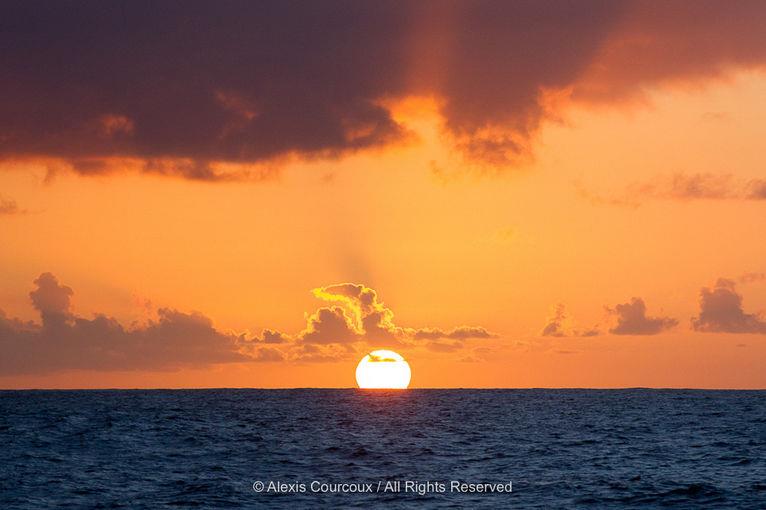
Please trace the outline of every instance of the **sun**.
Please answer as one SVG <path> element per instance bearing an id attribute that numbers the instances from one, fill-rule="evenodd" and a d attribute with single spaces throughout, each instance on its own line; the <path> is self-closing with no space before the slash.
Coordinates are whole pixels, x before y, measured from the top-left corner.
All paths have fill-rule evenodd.
<path id="1" fill-rule="evenodd" d="M 409 365 L 403 357 L 397 353 L 389 350 L 374 350 L 361 359 L 356 369 L 356 380 L 360 389 L 406 389 L 409 385 L 411 378 L 411 370 Z"/>

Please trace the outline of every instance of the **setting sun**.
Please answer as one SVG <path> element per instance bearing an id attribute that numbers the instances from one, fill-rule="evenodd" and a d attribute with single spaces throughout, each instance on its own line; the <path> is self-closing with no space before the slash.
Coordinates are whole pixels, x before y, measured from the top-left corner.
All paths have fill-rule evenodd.
<path id="1" fill-rule="evenodd" d="M 359 363 L 356 369 L 356 378 L 359 388 L 364 389 L 406 389 L 409 385 L 411 377 L 411 370 L 409 365 L 403 357 L 397 353 L 389 350 L 376 350 L 366 355 Z"/>

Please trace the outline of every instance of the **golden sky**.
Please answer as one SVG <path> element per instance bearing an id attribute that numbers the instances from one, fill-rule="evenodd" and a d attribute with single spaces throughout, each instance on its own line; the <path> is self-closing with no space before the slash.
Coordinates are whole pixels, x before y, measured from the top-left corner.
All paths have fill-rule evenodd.
<path id="1" fill-rule="evenodd" d="M 596 39 L 595 16 L 583 20 L 583 64 L 564 75 L 550 75 L 521 60 L 515 73 L 541 73 L 527 88 L 479 87 L 472 106 L 466 80 L 451 78 L 472 55 L 452 39 L 454 17 L 410 45 L 403 78 L 379 89 L 354 75 L 344 87 L 365 91 L 378 110 L 342 114 L 343 140 L 328 141 L 301 124 L 285 126 L 313 135 L 261 149 L 259 137 L 205 146 L 158 129 L 140 130 L 153 120 L 132 112 L 130 100 L 119 111 L 97 116 L 102 134 L 33 121 L 0 124 L 0 350 L 0 388 L 190 387 L 353 387 L 356 363 L 373 348 L 389 348 L 405 356 L 412 368 L 412 387 L 633 387 L 766 388 L 766 227 L 763 127 L 766 117 L 766 73 L 762 68 L 763 42 L 753 35 L 727 53 L 702 47 L 710 59 L 692 57 L 682 29 L 674 76 L 649 42 L 632 70 L 620 57 L 638 26 L 649 24 L 646 37 L 663 37 L 640 13 L 619 18 Z M 229 88 L 217 86 L 216 102 L 243 123 L 288 110 L 281 96 L 259 102 Z M 154 137 L 150 145 L 104 145 L 87 137 Z M 501 50 L 481 40 L 476 51 L 491 61 Z M 573 57 L 548 49 L 547 66 Z M 172 129 L 194 131 L 179 114 Z M 487 71 L 499 83 L 506 78 L 501 71 Z M 440 58 L 412 60 L 423 52 Z M 272 119 L 275 133 L 286 127 Z M 94 90 L 113 90 L 99 81 Z"/>

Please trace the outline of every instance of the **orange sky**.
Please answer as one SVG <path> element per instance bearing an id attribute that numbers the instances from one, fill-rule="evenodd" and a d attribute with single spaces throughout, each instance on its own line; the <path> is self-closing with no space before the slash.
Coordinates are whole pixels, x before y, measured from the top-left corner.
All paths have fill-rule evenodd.
<path id="1" fill-rule="evenodd" d="M 660 182 L 675 174 L 731 174 L 733 183 L 762 176 L 761 127 L 766 116 L 766 74 L 740 73 L 736 77 L 696 88 L 676 87 L 653 90 L 645 104 L 608 108 L 569 108 L 562 123 L 545 123 L 532 162 L 496 176 L 462 168 L 459 157 L 439 136 L 439 119 L 428 100 L 408 101 L 395 111 L 418 137 L 403 146 L 326 161 L 282 163 L 278 176 L 264 182 L 202 183 L 132 174 L 102 177 L 61 174 L 43 183 L 45 170 L 37 163 L 16 163 L 0 175 L 1 189 L 27 211 L 0 218 L 0 270 L 3 283 L 0 298 L 6 317 L 37 319 L 27 296 L 37 275 L 48 270 L 73 289 L 72 307 L 77 316 L 111 315 L 126 325 L 153 317 L 163 307 L 204 313 L 219 331 L 258 334 L 264 327 L 296 335 L 306 327 L 306 315 L 323 305 L 310 292 L 314 287 L 353 281 L 375 289 L 399 325 L 415 328 L 476 325 L 496 334 L 496 338 L 467 340 L 454 352 L 435 352 L 420 344 L 397 349 L 412 363 L 414 387 L 601 387 L 642 386 L 766 388 L 764 334 L 691 331 L 690 318 L 699 314 L 699 292 L 719 279 L 764 271 L 766 218 L 760 201 L 735 198 L 676 198 L 624 192 L 637 182 Z M 280 361 L 147 370 L 68 370 L 0 377 L 1 387 L 256 387 L 352 386 L 354 367 L 367 348 L 363 341 L 337 362 Z M 604 310 L 635 296 L 645 300 L 648 314 L 677 318 L 678 325 L 654 335 L 614 335 L 606 332 L 616 318 Z M 540 336 L 553 307 L 564 303 L 573 329 L 598 325 L 603 334 L 585 338 Z M 736 285 L 748 314 L 766 309 L 766 279 Z"/>
<path id="2" fill-rule="evenodd" d="M 220 24 L 246 17 L 256 24 L 278 14 L 283 31 L 245 30 L 237 22 L 222 32 L 208 24 L 210 4 L 188 14 L 175 5 L 156 19 L 169 27 L 166 38 L 146 39 L 153 29 L 91 32 L 57 18 L 74 13 L 29 12 L 16 30 L 62 41 L 63 54 L 19 38 L 7 59 L 10 79 L 0 85 L 0 388 L 207 387 L 349 387 L 358 360 L 375 347 L 399 351 L 413 367 L 412 387 L 633 387 L 766 388 L 766 180 L 763 163 L 763 126 L 766 121 L 766 41 L 762 41 L 763 3 L 706 3 L 704 17 L 690 3 L 668 2 L 661 11 L 644 2 L 626 1 L 587 10 L 530 4 L 424 3 L 396 9 L 356 5 L 353 16 L 339 18 L 313 4 L 303 13 L 220 7 Z M 94 14 L 104 26 L 125 21 L 107 10 Z M 529 32 L 523 20 L 544 24 Z"/>

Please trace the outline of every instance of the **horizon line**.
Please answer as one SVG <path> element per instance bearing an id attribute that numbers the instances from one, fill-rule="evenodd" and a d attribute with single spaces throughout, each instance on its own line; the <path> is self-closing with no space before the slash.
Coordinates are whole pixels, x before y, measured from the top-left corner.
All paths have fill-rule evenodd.
<path id="1" fill-rule="evenodd" d="M 317 387 L 297 386 L 295 387 L 115 387 L 93 388 L 79 388 L 75 387 L 63 388 L 30 387 L 26 388 L 0 388 L 0 392 L 62 391 L 196 391 L 229 390 L 282 391 L 309 390 L 356 390 L 362 392 L 369 392 L 392 391 L 401 392 L 425 390 L 430 391 L 434 390 L 483 391 L 523 391 L 532 390 L 565 391 L 579 390 L 590 391 L 616 391 L 637 390 L 662 391 L 766 391 L 766 388 L 748 388 L 728 387 L 714 388 L 692 387 L 661 387 L 639 386 L 617 387 L 421 387 L 401 389 L 393 388 L 386 388 L 364 389 L 350 386 L 346 387 Z"/>

